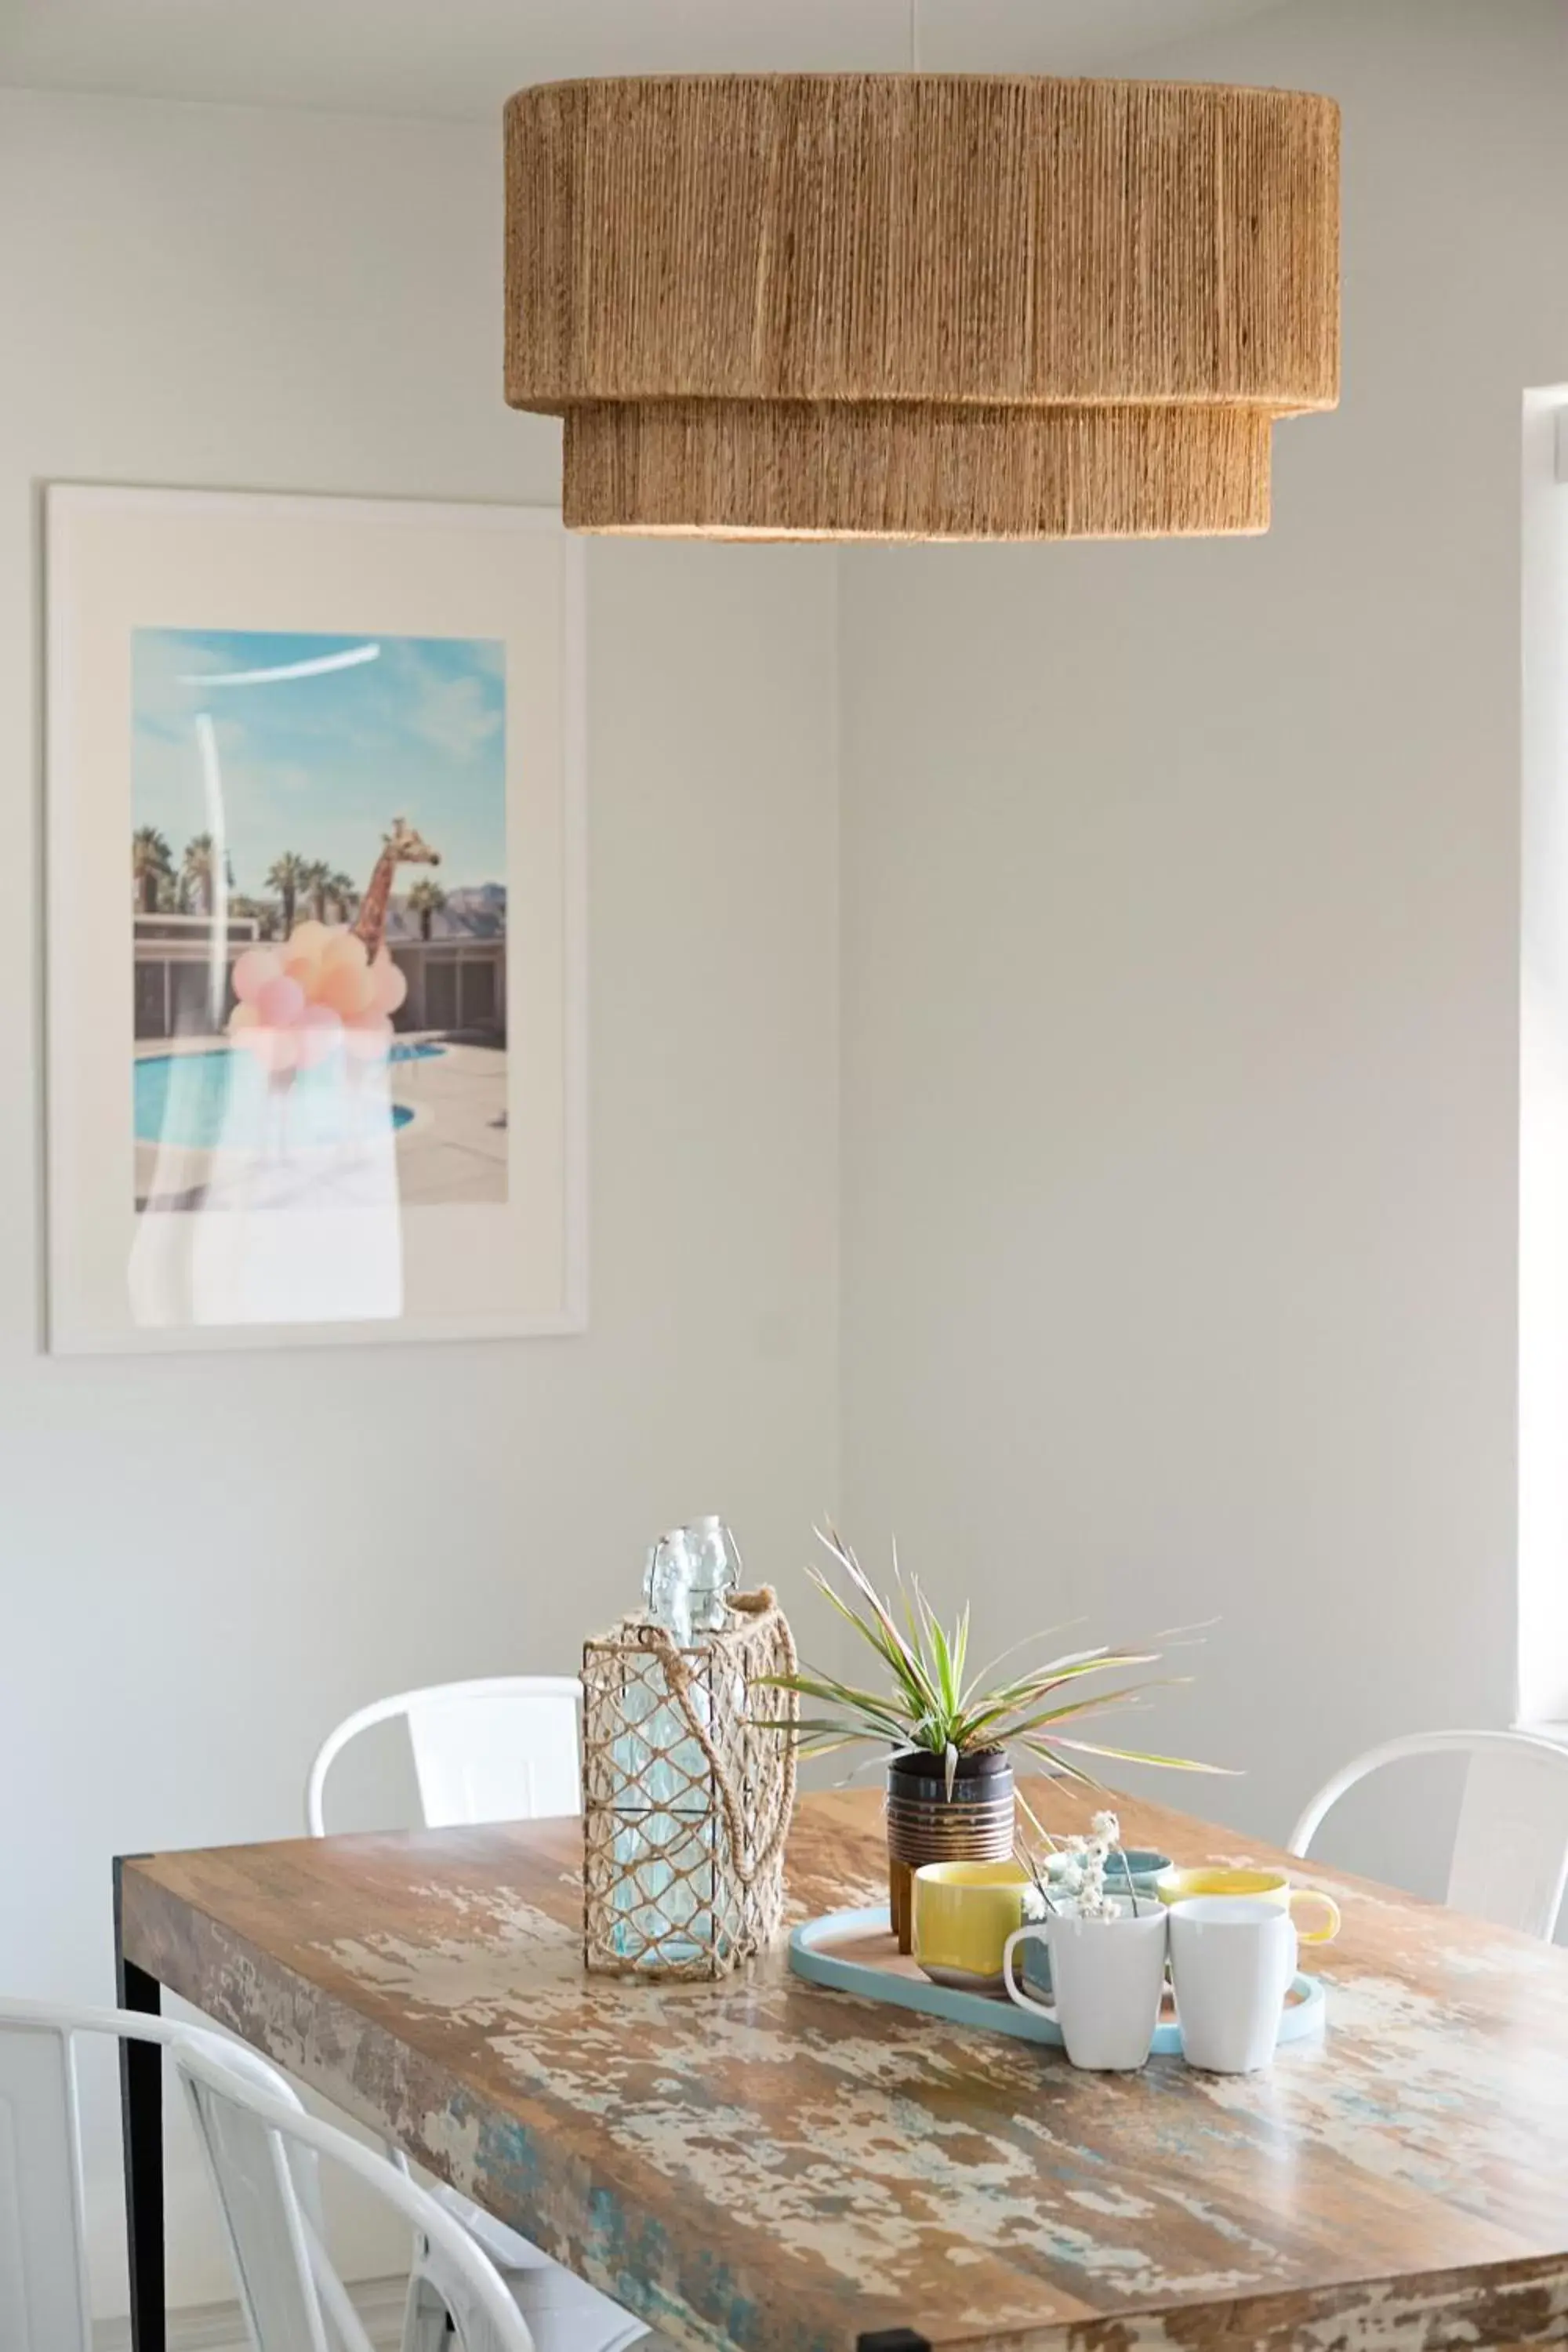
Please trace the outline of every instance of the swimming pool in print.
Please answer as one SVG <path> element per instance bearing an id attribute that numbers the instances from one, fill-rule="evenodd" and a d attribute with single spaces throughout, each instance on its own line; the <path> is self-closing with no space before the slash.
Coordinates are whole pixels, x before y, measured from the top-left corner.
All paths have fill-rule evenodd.
<path id="1" fill-rule="evenodd" d="M 292 1074 L 285 1090 L 279 1090 L 251 1054 L 226 1046 L 142 1057 L 134 1063 L 134 1132 L 138 1141 L 200 1150 L 261 1151 L 278 1135 L 279 1121 L 286 1121 L 290 1150 L 327 1149 L 364 1136 L 367 1103 L 385 1110 L 392 1132 L 408 1126 L 416 1115 L 411 1108 L 395 1101 L 377 1101 L 336 1055 L 316 1068 Z M 394 1066 L 440 1057 L 446 1048 L 426 1043 L 394 1043 L 388 1057 Z"/>

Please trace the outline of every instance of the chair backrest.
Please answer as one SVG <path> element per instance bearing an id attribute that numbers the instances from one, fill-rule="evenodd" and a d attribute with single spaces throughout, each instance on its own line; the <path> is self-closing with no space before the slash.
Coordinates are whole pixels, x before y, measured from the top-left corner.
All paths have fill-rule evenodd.
<path id="1" fill-rule="evenodd" d="M 85 2248 L 84 2205 L 76 2056 L 79 2037 L 96 2034 L 170 2046 L 183 2034 L 222 2050 L 230 2047 L 223 2039 L 140 2013 L 0 1999 L 0 2345 L 7 2352 L 90 2352 L 92 2335 Z M 271 2089 L 286 2092 L 283 2079 L 253 2053 L 243 2053 Z"/>
<path id="2" fill-rule="evenodd" d="M 263 2350 L 275 2345 L 297 2345 L 301 2352 L 367 2352 L 359 2321 L 351 2310 L 346 2327 L 334 2309 L 331 2333 L 322 2308 L 337 2300 L 317 2274 L 326 2264 L 316 2154 L 303 2143 L 288 2141 L 252 2121 L 238 2097 L 241 2088 L 300 2119 L 307 2115 L 294 2087 L 275 2078 L 264 2061 L 242 2046 L 206 2054 L 206 2063 L 217 2066 L 229 2096 L 209 2095 L 205 2075 L 194 2072 L 195 2037 L 184 2042 L 176 2035 L 170 2043 L 176 2071 L 184 2084 L 219 2207 L 229 2256 L 253 2341 Z"/>
<path id="3" fill-rule="evenodd" d="M 45 2021 L 15 2022 L 0 2004 L 0 2343 L 22 2352 L 90 2352 L 90 2309 L 85 2261 L 82 2181 L 74 2042 L 70 2032 Z"/>
<path id="4" fill-rule="evenodd" d="M 370 2339 L 324 2248 L 319 2212 L 301 2189 L 300 2161 L 325 2156 L 364 2181 L 423 2238 L 438 2264 L 442 2297 L 452 2319 L 460 2352 L 533 2352 L 532 2338 L 499 2273 L 459 2221 L 386 2158 L 349 2135 L 306 2114 L 293 2095 L 281 2096 L 245 2062 L 251 2054 L 178 2032 L 170 2044 L 174 2065 L 185 2087 L 218 2199 L 254 2352 L 374 2352 Z"/>
<path id="5" fill-rule="evenodd" d="M 1519 1732 L 1451 1730 L 1397 1738 L 1364 1753 L 1333 1777 L 1310 1802 L 1290 1834 L 1289 1852 L 1302 1856 L 1331 1804 L 1368 1773 L 1394 1761 L 1437 1754 L 1460 1753 L 1469 1759 L 1446 1899 L 1451 1907 L 1489 1922 L 1546 1938 L 1552 1936 L 1568 1882 L 1568 1748 L 1544 1738 Z"/>
<path id="6" fill-rule="evenodd" d="M 324 1835 L 323 1790 L 330 1766 L 351 1740 L 374 1726 L 398 1717 L 406 1719 L 425 1826 L 440 1827 L 574 1814 L 581 1811 L 578 1719 L 582 1688 L 575 1677 L 512 1676 L 458 1682 L 399 1694 L 373 1703 L 346 1718 L 325 1740 L 311 1767 L 305 1797 L 308 1833 Z"/>

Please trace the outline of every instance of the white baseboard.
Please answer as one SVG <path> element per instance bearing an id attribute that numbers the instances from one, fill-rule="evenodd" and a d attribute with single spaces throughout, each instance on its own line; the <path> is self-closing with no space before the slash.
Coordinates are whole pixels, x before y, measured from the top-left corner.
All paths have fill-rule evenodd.
<path id="1" fill-rule="evenodd" d="M 167 2352 L 250 2352 L 237 2302 L 171 2309 L 167 2321 Z M 400 2344 L 407 2287 L 406 2276 L 362 2283 L 350 2288 L 351 2298 L 378 2352 L 396 2352 Z M 97 2322 L 94 2330 L 94 2352 L 131 2352 L 129 2318 L 119 2317 Z"/>

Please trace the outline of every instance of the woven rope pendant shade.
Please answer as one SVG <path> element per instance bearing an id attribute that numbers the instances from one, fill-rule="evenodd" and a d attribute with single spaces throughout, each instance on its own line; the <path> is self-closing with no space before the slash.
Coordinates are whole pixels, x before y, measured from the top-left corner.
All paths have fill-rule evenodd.
<path id="1" fill-rule="evenodd" d="M 1334 405 L 1339 382 L 1339 110 L 1316 95 L 1200 85 L 930 75 L 603 79 L 521 90 L 507 105 L 506 397 L 512 405 L 563 416 L 563 519 L 575 530 L 749 537 L 1015 539 L 1262 531 L 1268 524 L 1271 426 L 1278 416 Z"/>

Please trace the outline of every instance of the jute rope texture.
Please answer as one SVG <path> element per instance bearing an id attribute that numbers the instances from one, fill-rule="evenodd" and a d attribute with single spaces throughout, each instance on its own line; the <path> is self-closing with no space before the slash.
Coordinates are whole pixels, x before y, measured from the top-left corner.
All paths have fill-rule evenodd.
<path id="1" fill-rule="evenodd" d="M 721 1976 L 771 1938 L 782 1917 L 784 1851 L 796 1791 L 796 1746 L 788 1726 L 799 1710 L 794 1695 L 768 1689 L 769 1723 L 757 1722 L 752 1695 L 766 1678 L 796 1671 L 794 1638 L 771 1588 L 729 1597 L 732 1622 L 683 1647 L 662 1624 L 633 1617 L 584 1647 L 584 1958 L 593 1971 L 691 1977 Z"/>

